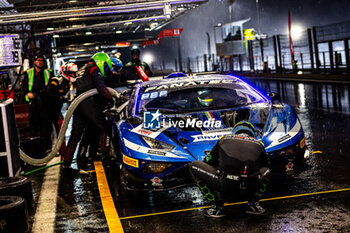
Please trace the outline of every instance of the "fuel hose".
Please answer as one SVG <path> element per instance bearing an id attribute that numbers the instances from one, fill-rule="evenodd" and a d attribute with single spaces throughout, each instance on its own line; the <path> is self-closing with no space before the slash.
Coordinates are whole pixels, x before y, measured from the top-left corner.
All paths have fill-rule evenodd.
<path id="1" fill-rule="evenodd" d="M 88 91 L 87 91 L 76 97 L 74 101 L 73 101 L 68 109 L 59 134 L 51 152 L 45 157 L 40 159 L 33 158 L 29 156 L 23 151 L 19 148 L 20 157 L 22 160 L 31 165 L 36 166 L 44 166 L 56 156 L 64 140 L 66 130 L 67 130 L 69 122 L 73 114 L 73 113 L 80 103 L 87 98 L 88 98 L 97 94 L 99 94 L 98 93 L 97 89 L 92 89 Z M 120 94 L 115 90 L 111 88 L 108 88 L 109 91 L 114 97 L 119 98 Z"/>

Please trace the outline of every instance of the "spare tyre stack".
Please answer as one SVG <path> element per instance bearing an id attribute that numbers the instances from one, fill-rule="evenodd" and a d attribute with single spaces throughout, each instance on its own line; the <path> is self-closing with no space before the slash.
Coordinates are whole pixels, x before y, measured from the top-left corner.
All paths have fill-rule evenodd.
<path id="1" fill-rule="evenodd" d="M 16 177 L 0 177 L 0 233 L 15 232 L 27 232 L 29 229 L 28 218 L 27 203 L 31 203 L 33 198 L 31 181 L 27 177 L 18 176 Z"/>
<path id="2" fill-rule="evenodd" d="M 26 203 L 25 199 L 21 197 L 17 196 L 0 196 L 0 233 L 28 232 L 29 227 L 28 220 L 28 215 Z"/>

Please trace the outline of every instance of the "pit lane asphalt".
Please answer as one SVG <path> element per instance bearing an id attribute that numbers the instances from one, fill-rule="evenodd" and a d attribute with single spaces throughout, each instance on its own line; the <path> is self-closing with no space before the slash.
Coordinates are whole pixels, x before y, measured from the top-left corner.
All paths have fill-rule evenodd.
<path id="1" fill-rule="evenodd" d="M 204 209 L 209 203 L 204 200 L 196 187 L 190 187 L 164 192 L 151 192 L 138 194 L 127 192 L 119 185 L 117 165 L 104 163 L 110 189 L 124 232 L 274 232 L 350 232 L 350 191 L 324 194 L 261 202 L 268 211 L 267 216 L 249 216 L 244 213 L 245 204 L 226 206 L 227 216 L 222 219 L 213 219 L 203 216 Z M 350 188 L 350 174 L 348 166 L 350 162 L 350 148 L 349 143 L 350 121 L 350 86 L 342 84 L 333 84 L 317 83 L 309 84 L 294 82 L 272 82 L 248 80 L 258 88 L 266 92 L 276 91 L 280 93 L 283 101 L 294 107 L 302 123 L 306 136 L 306 144 L 313 153 L 302 169 L 298 170 L 295 177 L 285 180 L 274 179 L 269 188 L 264 198 L 294 195 L 339 189 Z M 108 232 L 108 227 L 101 202 L 95 172 L 90 172 L 86 174 L 80 174 L 73 177 L 65 176 L 60 177 L 57 202 L 56 219 L 54 232 Z M 31 176 L 34 183 L 34 201 L 30 211 L 34 216 L 44 172 Z M 174 210 L 186 210 L 181 212 L 167 213 Z M 83 170 L 94 170 L 93 165 Z M 150 213 L 156 213 L 151 216 L 141 216 Z"/>

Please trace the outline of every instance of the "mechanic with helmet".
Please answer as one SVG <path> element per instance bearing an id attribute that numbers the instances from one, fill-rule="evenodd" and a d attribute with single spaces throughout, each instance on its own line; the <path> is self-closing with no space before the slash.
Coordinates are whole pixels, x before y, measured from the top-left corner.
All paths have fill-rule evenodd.
<path id="1" fill-rule="evenodd" d="M 141 78 L 138 74 L 136 68 L 137 67 L 141 67 L 142 69 L 148 77 L 151 77 L 153 74 L 149 66 L 146 62 L 140 60 L 140 50 L 138 49 L 132 49 L 131 52 L 131 61 L 125 65 L 124 70 L 124 75 L 126 80 L 137 80 Z"/>
<path id="2" fill-rule="evenodd" d="M 113 102 L 112 96 L 108 90 L 103 79 L 107 72 L 111 72 L 112 66 L 112 62 L 110 58 L 106 53 L 100 52 L 92 56 L 92 59 L 85 67 L 83 75 L 76 82 L 77 96 L 89 90 L 96 88 L 98 91 L 98 95 L 89 97 L 82 101 L 76 109 L 73 116 L 73 122 L 71 134 L 64 156 L 64 160 L 63 171 L 68 173 L 73 172 L 70 167 L 74 153 L 84 131 L 89 127 L 93 127 L 97 129 L 96 136 L 98 135 L 100 138 L 99 148 L 98 153 L 102 156 L 109 152 L 109 146 L 108 125 L 102 113 L 104 108 Z"/>
<path id="3" fill-rule="evenodd" d="M 190 166 L 190 171 L 200 190 L 206 199 L 211 202 L 212 207 L 206 211 L 206 216 L 218 218 L 225 216 L 223 206 L 224 202 L 233 198 L 248 197 L 248 205 L 245 213 L 261 215 L 265 214 L 266 210 L 260 206 L 259 201 L 265 191 L 269 181 L 270 176 L 269 161 L 263 144 L 256 139 L 259 132 L 254 125 L 247 121 L 241 121 L 235 125 L 232 134 L 223 136 L 219 139 L 208 155 L 204 159 L 204 161 L 193 161 Z"/>
<path id="4" fill-rule="evenodd" d="M 104 78 L 104 79 L 106 86 L 114 88 L 122 85 L 125 83 L 122 77 L 122 72 L 123 64 L 121 60 L 117 58 L 113 57 L 111 57 L 112 65 L 112 72 L 109 72 Z"/>
<path id="5" fill-rule="evenodd" d="M 41 105 L 42 112 L 43 118 L 43 123 L 48 130 L 45 131 L 43 136 L 45 148 L 48 150 L 50 150 L 52 146 L 51 136 L 52 130 L 52 123 L 56 130 L 57 134 L 59 133 L 63 120 L 63 116 L 61 112 L 62 106 L 66 100 L 65 96 L 70 88 L 70 84 L 76 80 L 76 75 L 78 68 L 76 64 L 72 63 L 66 63 L 61 66 L 60 72 L 61 76 L 59 77 L 52 77 L 49 81 L 46 87 L 41 91 L 39 105 Z M 64 144 L 60 149 L 60 154 L 63 154 L 65 146 Z"/>
<path id="6" fill-rule="evenodd" d="M 21 86 L 23 93 L 25 93 L 25 99 L 29 105 L 29 112 L 30 134 L 32 137 L 37 136 L 39 130 L 41 138 L 43 134 L 48 131 L 42 123 L 43 122 L 41 118 L 42 114 L 41 113 L 43 109 L 40 109 L 38 102 L 40 97 L 40 93 L 45 87 L 49 81 L 52 76 L 52 71 L 46 68 L 46 63 L 44 55 L 40 55 L 33 58 L 33 67 L 29 69 L 24 73 L 24 77 L 22 81 Z"/>

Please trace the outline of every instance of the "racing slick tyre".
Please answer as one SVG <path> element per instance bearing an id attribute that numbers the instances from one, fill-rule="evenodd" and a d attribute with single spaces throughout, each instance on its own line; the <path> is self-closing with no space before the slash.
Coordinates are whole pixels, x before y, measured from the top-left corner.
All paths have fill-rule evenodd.
<path id="1" fill-rule="evenodd" d="M 7 196 L 9 195 L 14 196 L 18 196 L 22 197 L 26 200 L 27 204 L 31 202 L 33 198 L 31 181 L 27 178 L 22 176 L 17 176 L 15 177 L 0 177 L 0 196 Z"/>
<path id="2" fill-rule="evenodd" d="M 0 233 L 28 232 L 29 225 L 28 222 L 28 214 L 25 200 L 21 197 L 15 196 L 0 196 Z"/>

